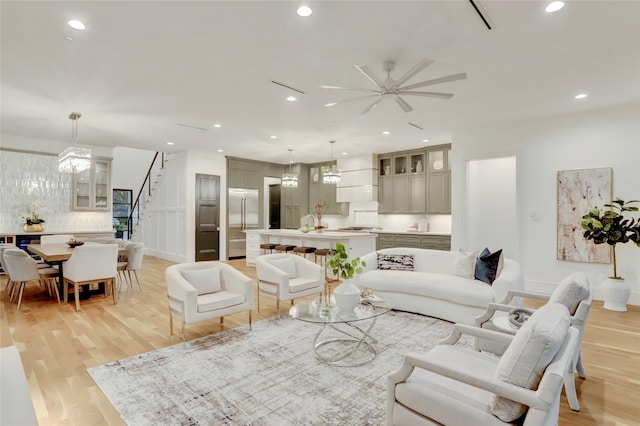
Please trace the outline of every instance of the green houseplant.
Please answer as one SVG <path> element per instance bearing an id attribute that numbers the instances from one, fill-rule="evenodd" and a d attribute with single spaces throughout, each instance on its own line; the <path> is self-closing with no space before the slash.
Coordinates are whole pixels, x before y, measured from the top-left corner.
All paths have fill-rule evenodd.
<path id="1" fill-rule="evenodd" d="M 607 244 L 611 246 L 613 261 L 613 275 L 602 285 L 605 301 L 604 307 L 611 310 L 626 311 L 626 304 L 631 290 L 629 285 L 617 273 L 616 245 L 632 242 L 640 248 L 640 219 L 626 216 L 631 212 L 638 212 L 638 207 L 631 205 L 640 202 L 640 200 L 625 201 L 617 198 L 609 204 L 603 205 L 609 210 L 601 210 L 595 207 L 582 217 L 581 226 L 584 230 L 583 237 L 597 244 Z"/>
<path id="2" fill-rule="evenodd" d="M 362 273 L 366 263 L 358 257 L 350 259 L 344 245 L 337 242 L 335 253 L 329 261 L 329 266 L 333 274 L 342 279 L 342 283 L 334 289 L 333 293 L 337 306 L 341 311 L 350 312 L 354 309 L 360 299 L 360 288 L 352 282 L 356 275 Z"/>

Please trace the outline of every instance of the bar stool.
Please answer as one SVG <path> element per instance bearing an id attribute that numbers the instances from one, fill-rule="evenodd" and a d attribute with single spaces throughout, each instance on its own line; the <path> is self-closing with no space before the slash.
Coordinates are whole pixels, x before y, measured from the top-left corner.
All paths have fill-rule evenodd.
<path id="1" fill-rule="evenodd" d="M 287 253 L 292 251 L 297 247 L 294 245 L 288 245 L 284 244 L 286 245 L 276 245 L 275 247 L 275 251 L 278 252 L 282 252 Z"/>
<path id="2" fill-rule="evenodd" d="M 272 254 L 274 249 L 276 248 L 277 244 L 273 243 L 265 243 L 260 245 L 260 249 L 262 250 L 262 254 L 267 254 L 267 250 L 269 250 L 269 253 Z"/>
<path id="3" fill-rule="evenodd" d="M 327 282 L 336 281 L 328 276 L 327 271 L 328 261 L 328 257 L 335 254 L 335 250 L 331 249 L 318 249 L 314 251 L 315 263 L 323 266 L 325 279 Z"/>
<path id="4" fill-rule="evenodd" d="M 299 246 L 293 249 L 293 253 L 305 258 L 307 258 L 308 253 L 309 254 L 315 254 L 316 249 L 315 247 L 303 246 Z"/>

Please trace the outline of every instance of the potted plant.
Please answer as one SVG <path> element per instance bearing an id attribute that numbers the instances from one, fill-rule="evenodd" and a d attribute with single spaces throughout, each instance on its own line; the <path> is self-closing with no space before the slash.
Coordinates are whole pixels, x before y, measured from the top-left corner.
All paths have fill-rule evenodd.
<path id="1" fill-rule="evenodd" d="M 19 216 L 25 232 L 43 232 L 45 229 L 45 220 L 40 216 L 47 209 L 40 201 L 36 200 L 26 204 L 20 208 Z"/>
<path id="2" fill-rule="evenodd" d="M 327 208 L 330 205 L 325 201 L 321 199 L 315 203 L 313 207 L 316 219 L 317 219 L 317 224 L 314 228 L 318 231 L 321 231 L 323 228 L 322 224 L 322 220 L 323 210 Z"/>
<path id="3" fill-rule="evenodd" d="M 604 204 L 610 209 L 602 211 L 596 207 L 592 209 L 582 217 L 581 226 L 584 230 L 584 238 L 592 241 L 596 244 L 607 244 L 611 246 L 613 261 L 613 276 L 604 282 L 602 288 L 604 295 L 604 307 L 611 310 L 626 311 L 626 304 L 630 295 L 631 287 L 624 279 L 617 274 L 616 251 L 616 245 L 634 242 L 636 246 L 640 247 L 640 219 L 631 217 L 625 217 L 626 212 L 638 212 L 638 207 L 630 205 L 640 202 L 640 200 L 625 201 L 617 197 L 611 204 Z"/>
<path id="4" fill-rule="evenodd" d="M 358 286 L 354 284 L 354 277 L 363 272 L 363 268 L 367 264 L 358 257 L 350 260 L 344 244 L 337 243 L 335 253 L 329 261 L 329 266 L 333 274 L 342 279 L 342 283 L 335 288 L 333 292 L 337 306 L 341 311 L 350 312 L 354 309 L 360 299 L 360 290 Z"/>

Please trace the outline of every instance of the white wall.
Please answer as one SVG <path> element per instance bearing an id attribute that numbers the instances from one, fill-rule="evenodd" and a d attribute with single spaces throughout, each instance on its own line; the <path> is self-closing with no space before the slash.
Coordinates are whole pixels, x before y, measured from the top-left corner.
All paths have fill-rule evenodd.
<path id="1" fill-rule="evenodd" d="M 133 197 L 136 197 L 145 178 L 156 151 L 143 150 L 121 147 L 117 147 L 113 149 L 112 174 L 112 187 L 115 189 L 129 189 L 133 191 Z"/>
<path id="2" fill-rule="evenodd" d="M 452 186 L 452 247 L 462 246 L 464 228 L 465 164 L 469 160 L 508 155 L 516 155 L 518 159 L 518 224 L 521 237 L 522 266 L 527 287 L 551 291 L 560 280 L 573 271 L 582 271 L 590 274 L 592 287 L 596 290 L 596 297 L 601 298 L 599 291 L 601 280 L 612 274 L 612 266 L 558 261 L 556 257 L 556 171 L 589 168 L 612 167 L 614 171 L 614 195 L 627 200 L 640 198 L 640 103 L 626 106 L 538 120 L 514 123 L 504 123 L 484 127 L 461 129 L 454 132 Z M 631 304 L 640 304 L 640 250 L 631 243 L 617 247 L 619 274 L 623 275 L 632 286 Z M 492 232 L 508 239 L 499 227 Z"/>

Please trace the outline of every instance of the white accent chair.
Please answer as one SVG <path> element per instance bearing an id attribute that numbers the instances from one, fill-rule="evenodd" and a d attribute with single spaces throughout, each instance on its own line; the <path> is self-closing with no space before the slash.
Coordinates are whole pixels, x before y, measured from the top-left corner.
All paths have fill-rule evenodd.
<path id="1" fill-rule="evenodd" d="M 17 309 L 20 310 L 24 289 L 27 283 L 37 281 L 40 285 L 44 284 L 47 291 L 51 296 L 54 292 L 59 303 L 60 300 L 57 285 L 55 281 L 59 273 L 58 269 L 48 268 L 39 269 L 35 260 L 24 251 L 18 248 L 10 248 L 3 250 L 2 255 L 4 261 L 4 265 L 7 269 L 10 279 L 7 290 L 11 301 L 18 297 L 18 304 Z"/>
<path id="2" fill-rule="evenodd" d="M 219 317 L 222 324 L 223 317 L 240 312 L 249 311 L 249 326 L 252 320 L 251 311 L 254 307 L 253 288 L 253 283 L 251 279 L 227 264 L 215 261 L 204 261 L 178 264 L 168 267 L 165 272 L 167 286 L 170 315 L 170 331 L 173 336 L 173 314 L 177 315 L 182 321 L 182 330 L 183 340 L 185 340 L 185 323 L 193 323 Z"/>
<path id="3" fill-rule="evenodd" d="M 54 235 L 42 235 L 40 238 L 40 243 L 41 245 L 48 244 L 58 244 L 67 243 L 70 239 L 74 237 L 74 235 L 68 234 L 58 234 Z"/>
<path id="4" fill-rule="evenodd" d="M 0 265 L 4 272 L 5 277 L 6 275 L 5 289 L 9 290 L 9 286 L 11 282 L 6 265 L 4 262 L 3 255 L 4 250 L 9 249 L 13 249 L 17 248 L 17 246 L 13 244 L 4 243 L 0 243 Z"/>
<path id="5" fill-rule="evenodd" d="M 564 375 L 571 363 L 572 355 L 578 344 L 579 331 L 570 325 L 566 307 L 554 303 L 549 305 L 534 321 L 535 313 L 515 336 L 463 324 L 455 324 L 452 335 L 427 353 L 411 353 L 406 355 L 401 368 L 387 377 L 387 425 L 405 426 L 434 425 L 490 425 L 523 424 L 527 426 L 547 426 L 558 424 L 560 398 Z M 501 359 L 489 354 L 478 352 L 469 348 L 453 345 L 463 333 L 511 345 Z"/>
<path id="6" fill-rule="evenodd" d="M 92 244 L 84 243 L 86 244 L 75 248 L 72 255 L 67 261 L 63 262 L 64 287 L 64 297 L 65 303 L 68 299 L 69 286 L 74 288 L 76 311 L 80 311 L 79 292 L 79 286 L 87 284 L 105 283 L 105 296 L 110 292 L 113 298 L 113 304 L 117 303 L 115 291 L 115 281 L 117 273 L 118 244 Z"/>
<path id="7" fill-rule="evenodd" d="M 575 411 L 579 411 L 580 407 L 575 386 L 575 380 L 574 373 L 577 371 L 579 377 L 585 380 L 586 376 L 581 355 L 581 345 L 585 326 L 592 304 L 592 293 L 589 287 L 588 277 L 583 273 L 576 272 L 571 274 L 561 281 L 551 295 L 543 293 L 512 289 L 508 291 L 503 302 L 490 304 L 485 314 L 481 315 L 476 320 L 476 326 L 506 333 L 515 334 L 518 329 L 498 328 L 494 325 L 493 320 L 519 306 L 511 304 L 515 298 L 527 298 L 547 301 L 547 303 L 560 303 L 567 307 L 570 314 L 571 324 L 579 330 L 578 348 L 573 355 L 572 363 L 565 376 L 565 390 L 570 408 Z M 476 339 L 476 348 L 501 354 L 502 350 L 493 346 L 484 345 L 480 339 Z"/>
<path id="8" fill-rule="evenodd" d="M 38 426 L 38 422 L 31 396 L 28 384 L 19 352 L 15 346 L 9 346 L 0 349 L 0 389 L 3 389 L 0 393 L 0 425 Z"/>
<path id="9" fill-rule="evenodd" d="M 276 298 L 276 306 L 279 311 L 279 302 L 290 300 L 292 304 L 294 299 L 315 294 L 321 294 L 325 288 L 324 272 L 321 266 L 302 257 L 291 254 L 269 254 L 256 257 L 256 268 L 258 284 L 258 311 L 260 311 L 260 293 Z"/>
<path id="10" fill-rule="evenodd" d="M 128 282 L 130 288 L 132 286 L 132 279 L 131 272 L 133 272 L 140 291 L 141 291 L 141 286 L 137 274 L 137 270 L 141 269 L 144 255 L 144 243 L 140 242 L 130 243 L 126 245 L 127 255 L 126 254 L 127 261 L 119 261 L 117 268 L 120 277 Z"/>

